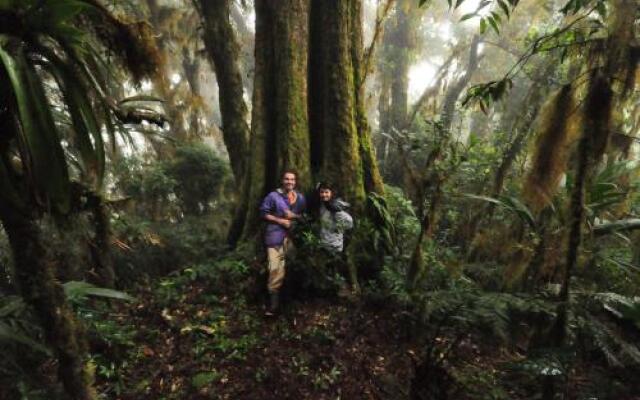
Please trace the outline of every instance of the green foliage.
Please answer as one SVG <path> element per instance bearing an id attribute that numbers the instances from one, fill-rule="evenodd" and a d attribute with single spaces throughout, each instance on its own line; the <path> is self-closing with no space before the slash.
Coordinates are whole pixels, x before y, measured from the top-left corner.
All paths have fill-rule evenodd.
<path id="1" fill-rule="evenodd" d="M 167 173 L 176 183 L 174 193 L 181 202 L 184 213 L 197 215 L 208 211 L 210 202 L 219 195 L 225 183 L 230 177 L 230 172 L 228 164 L 215 154 L 211 148 L 203 144 L 195 143 L 178 147 L 174 158 L 169 162 L 166 168 Z"/>
<path id="2" fill-rule="evenodd" d="M 610 163 L 600 170 L 596 175 L 591 183 L 587 188 L 585 203 L 586 213 L 592 225 L 595 218 L 600 218 L 609 219 L 616 214 L 610 212 L 625 201 L 635 199 L 639 183 L 632 181 L 624 184 L 624 180 L 629 181 L 628 177 L 632 176 L 638 167 L 627 161 Z M 573 182 L 569 181 L 568 188 Z"/>
<path id="3" fill-rule="evenodd" d="M 527 206 L 514 196 L 501 196 L 498 198 L 494 198 L 486 196 L 481 196 L 469 194 L 465 194 L 465 197 L 495 204 L 513 213 L 531 228 L 535 229 L 536 222 L 532 213 Z"/>
<path id="4" fill-rule="evenodd" d="M 97 287 L 86 282 L 78 281 L 70 281 L 63 284 L 63 287 L 66 295 L 70 302 L 78 304 L 85 302 L 89 296 L 129 301 L 133 301 L 133 298 L 127 294 L 123 292 L 111 289 Z"/>
<path id="5" fill-rule="evenodd" d="M 194 143 L 177 147 L 174 157 L 166 160 L 145 161 L 142 157 L 134 156 L 122 159 L 114 167 L 114 175 L 117 190 L 124 196 L 131 198 L 136 210 L 154 220 L 165 219 L 182 219 L 184 215 L 201 215 L 228 203 L 228 199 L 220 197 L 230 177 L 229 164 L 221 158 L 209 147 L 203 144 Z"/>
<path id="6" fill-rule="evenodd" d="M 3 89 L 2 105 L 13 117 L 9 118 L 8 135 L 14 142 L 3 151 L 14 152 L 21 166 L 4 162 L 0 164 L 2 196 L 17 210 L 29 204 L 64 214 L 70 210 L 71 168 L 92 187 L 100 191 L 105 169 L 105 149 L 100 121 L 104 121 L 113 144 L 115 140 L 112 121 L 115 116 L 105 97 L 108 72 L 100 67 L 99 43 L 81 28 L 91 17 L 103 19 L 105 31 L 110 27 L 124 29 L 125 25 L 110 15 L 108 11 L 92 2 L 81 0 L 61 0 L 57 1 L 44 1 L 6 2 L 0 10 L 5 18 L 14 18 L 21 29 L 11 30 L 0 36 L 0 84 Z M 29 187 L 24 187 L 20 179 L 29 179 Z M 127 46 L 135 47 L 137 41 L 133 38 Z M 107 37 L 98 35 L 102 40 Z"/>
<path id="7" fill-rule="evenodd" d="M 53 352 L 45 343 L 43 330 L 30 309 L 19 296 L 4 296 L 0 301 L 0 350 L 4 356 L 0 363 L 0 385 L 3 389 L 0 393 L 23 399 L 49 398 L 56 390 L 39 370 L 43 365 L 51 360 Z M 67 282 L 64 286 L 66 294 L 75 307 L 77 313 L 87 327 L 93 341 L 102 343 L 106 349 L 104 354 L 93 354 L 92 358 L 97 362 L 99 376 L 108 363 L 114 363 L 113 358 L 122 354 L 116 349 L 132 346 L 135 332 L 132 327 L 124 327 L 114 321 L 110 308 L 94 299 L 132 300 L 125 293 L 109 289 L 96 287 L 85 282 Z M 89 295 L 94 300 L 89 301 Z"/>
<path id="8" fill-rule="evenodd" d="M 218 372 L 214 370 L 215 371 L 200 372 L 194 375 L 191 379 L 191 383 L 195 389 L 199 390 L 219 380 L 221 376 Z"/>
<path id="9" fill-rule="evenodd" d="M 149 278 L 158 277 L 183 269 L 186 265 L 204 263 L 216 258 L 227 248 L 224 238 L 225 232 L 218 224 L 221 220 L 215 215 L 210 215 L 206 217 L 189 217 L 172 224 L 164 222 L 153 222 L 124 214 L 119 216 L 113 222 L 114 235 L 122 245 L 114 251 L 114 265 L 118 278 L 125 286 L 135 282 L 139 282 Z"/>

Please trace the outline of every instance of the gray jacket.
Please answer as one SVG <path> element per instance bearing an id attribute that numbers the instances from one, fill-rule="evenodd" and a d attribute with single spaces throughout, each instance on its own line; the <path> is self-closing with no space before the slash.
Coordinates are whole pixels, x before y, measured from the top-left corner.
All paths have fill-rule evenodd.
<path id="1" fill-rule="evenodd" d="M 345 231 L 353 228 L 353 218 L 345 211 L 338 211 L 334 213 L 330 212 L 323 203 L 320 208 L 320 241 L 322 246 L 327 248 L 332 251 L 338 252 L 342 252 L 343 248 L 344 234 Z"/>

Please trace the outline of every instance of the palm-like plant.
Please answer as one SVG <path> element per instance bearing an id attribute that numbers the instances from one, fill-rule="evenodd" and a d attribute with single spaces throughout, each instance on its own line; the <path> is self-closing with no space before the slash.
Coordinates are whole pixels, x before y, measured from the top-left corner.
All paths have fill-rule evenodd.
<path id="1" fill-rule="evenodd" d="M 136 79 L 153 71 L 155 59 L 150 46 L 145 46 L 143 25 L 125 25 L 95 0 L 0 0 L 0 220 L 10 240 L 16 267 L 16 280 L 26 301 L 33 307 L 45 330 L 49 344 L 54 350 L 59 362 L 59 376 L 68 395 L 76 400 L 96 398 L 91 386 L 92 374 L 85 364 L 86 349 L 81 330 L 75 321 L 65 300 L 62 288 L 54 279 L 55 260 L 50 258 L 43 243 L 38 220 L 44 212 L 64 216 L 72 210 L 73 191 L 72 177 L 76 177 L 93 190 L 100 191 L 105 168 L 105 142 L 102 135 L 108 132 L 115 144 L 113 122 L 119 111 L 107 95 L 110 69 L 103 52 L 107 50 L 118 58 Z"/>

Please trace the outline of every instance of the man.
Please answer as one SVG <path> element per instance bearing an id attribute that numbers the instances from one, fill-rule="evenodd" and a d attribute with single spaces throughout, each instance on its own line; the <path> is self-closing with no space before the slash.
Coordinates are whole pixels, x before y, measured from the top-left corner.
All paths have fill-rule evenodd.
<path id="1" fill-rule="evenodd" d="M 303 195 L 295 190 L 297 177 L 294 171 L 288 170 L 283 173 L 282 178 L 281 188 L 268 194 L 264 199 L 260 207 L 260 215 L 267 223 L 264 236 L 264 242 L 267 249 L 268 269 L 269 274 L 267 287 L 269 292 L 269 304 L 265 315 L 271 316 L 277 313 L 279 305 L 279 293 L 285 277 L 285 257 L 287 252 L 291 247 L 289 232 L 295 220 L 300 218 L 306 206 L 306 202 Z"/>

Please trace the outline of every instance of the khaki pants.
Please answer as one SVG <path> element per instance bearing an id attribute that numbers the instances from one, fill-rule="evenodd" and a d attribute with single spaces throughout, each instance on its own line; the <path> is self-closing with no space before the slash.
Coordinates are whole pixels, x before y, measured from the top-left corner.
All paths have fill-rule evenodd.
<path id="1" fill-rule="evenodd" d="M 283 245 L 278 247 L 267 247 L 268 265 L 268 282 L 267 286 L 269 292 L 275 292 L 279 291 L 283 283 L 285 275 L 285 258 L 287 253 L 291 250 L 292 244 L 286 237 Z"/>

